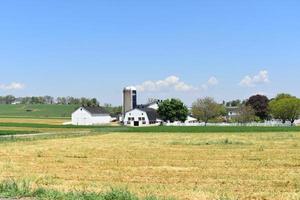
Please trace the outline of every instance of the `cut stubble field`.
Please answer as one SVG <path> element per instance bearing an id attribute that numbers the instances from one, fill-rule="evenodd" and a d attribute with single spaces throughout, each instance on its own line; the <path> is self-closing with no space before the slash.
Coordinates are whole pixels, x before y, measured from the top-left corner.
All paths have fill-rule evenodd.
<path id="1" fill-rule="evenodd" d="M 65 191 L 108 191 L 111 187 L 126 188 L 140 196 L 153 194 L 159 197 L 173 197 L 177 199 L 276 199 L 300 199 L 300 136 L 299 132 L 254 133 L 140 133 L 100 133 L 94 132 L 95 135 L 80 137 L 41 139 L 30 141 L 20 141 L 0 143 L 0 180 L 29 180 L 36 187 L 40 187 Z"/>

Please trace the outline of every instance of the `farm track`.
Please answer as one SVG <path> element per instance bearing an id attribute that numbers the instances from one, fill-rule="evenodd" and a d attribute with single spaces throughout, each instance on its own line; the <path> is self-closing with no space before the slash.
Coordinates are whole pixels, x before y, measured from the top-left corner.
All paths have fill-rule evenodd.
<path id="1" fill-rule="evenodd" d="M 75 131 L 77 132 L 71 131 L 73 132 L 50 132 L 34 133 L 26 134 L 10 135 L 1 135 L 0 138 L 23 138 L 39 136 L 44 136 L 59 135 L 59 134 L 64 135 L 81 134 L 87 134 L 91 132 L 89 131 Z"/>

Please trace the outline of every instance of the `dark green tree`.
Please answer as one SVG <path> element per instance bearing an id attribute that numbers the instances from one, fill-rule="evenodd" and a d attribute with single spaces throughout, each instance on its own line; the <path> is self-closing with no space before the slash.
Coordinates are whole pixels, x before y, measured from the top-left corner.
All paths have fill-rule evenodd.
<path id="1" fill-rule="evenodd" d="M 261 119 L 259 120 L 266 120 L 268 118 L 269 114 L 268 106 L 269 100 L 266 96 L 262 95 L 253 95 L 255 96 L 251 96 L 246 103 L 246 106 L 251 106 L 255 112 L 255 115 Z"/>
<path id="2" fill-rule="evenodd" d="M 161 119 L 166 122 L 168 121 L 171 122 L 179 121 L 183 122 L 186 121 L 188 114 L 188 109 L 181 100 L 177 99 L 168 99 L 163 101 L 159 104 L 158 113 Z"/>

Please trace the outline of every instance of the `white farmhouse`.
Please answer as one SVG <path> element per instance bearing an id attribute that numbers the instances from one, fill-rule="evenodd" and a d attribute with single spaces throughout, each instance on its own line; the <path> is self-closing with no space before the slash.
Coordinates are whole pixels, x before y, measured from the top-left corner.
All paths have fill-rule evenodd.
<path id="1" fill-rule="evenodd" d="M 111 116 L 102 108 L 100 107 L 79 107 L 72 115 L 72 124 L 75 125 L 94 125 L 109 124 L 112 120 Z"/>
<path id="2" fill-rule="evenodd" d="M 238 109 L 240 108 L 236 107 L 226 107 L 227 113 L 228 113 L 227 116 L 230 120 L 231 119 L 239 116 Z"/>
<path id="3" fill-rule="evenodd" d="M 141 126 L 158 125 L 162 122 L 159 118 L 158 114 L 156 110 L 152 108 L 135 108 L 125 113 L 125 116 L 123 121 L 125 126 Z"/>

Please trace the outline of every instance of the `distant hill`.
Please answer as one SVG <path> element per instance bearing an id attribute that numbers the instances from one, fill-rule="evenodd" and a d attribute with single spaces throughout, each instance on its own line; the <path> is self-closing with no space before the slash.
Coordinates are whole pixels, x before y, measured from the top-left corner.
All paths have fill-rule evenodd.
<path id="1" fill-rule="evenodd" d="M 40 104 L 34 105 L 26 105 L 22 104 L 16 105 L 10 105 L 0 104 L 0 117 L 4 118 L 5 117 L 12 117 L 33 118 L 71 118 L 71 115 L 74 110 L 80 106 L 77 105 L 55 105 L 57 104 L 51 105 L 38 105 Z"/>

